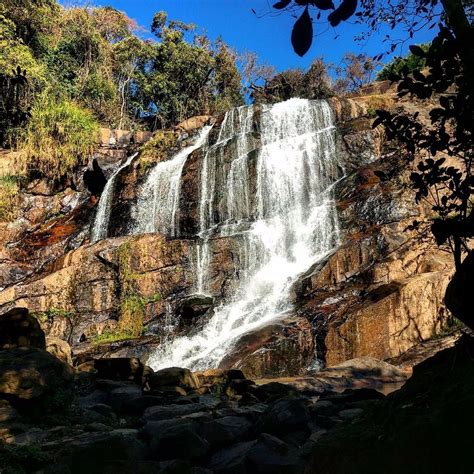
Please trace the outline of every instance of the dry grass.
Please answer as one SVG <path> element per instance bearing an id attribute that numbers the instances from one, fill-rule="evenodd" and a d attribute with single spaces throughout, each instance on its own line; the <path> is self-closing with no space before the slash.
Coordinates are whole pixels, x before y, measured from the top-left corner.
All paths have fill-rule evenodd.
<path id="1" fill-rule="evenodd" d="M 72 170 L 78 165 L 86 163 L 96 144 L 98 135 L 98 125 L 91 112 L 83 109 L 72 101 L 52 99 L 43 95 L 36 103 L 32 110 L 32 114 L 19 145 L 20 151 L 20 163 L 26 172 L 38 172 L 50 179 L 60 179 Z"/>
<path id="2" fill-rule="evenodd" d="M 17 217 L 19 210 L 19 194 L 20 188 L 17 176 L 8 175 L 0 176 L 0 221 L 9 222 L 13 220 Z"/>

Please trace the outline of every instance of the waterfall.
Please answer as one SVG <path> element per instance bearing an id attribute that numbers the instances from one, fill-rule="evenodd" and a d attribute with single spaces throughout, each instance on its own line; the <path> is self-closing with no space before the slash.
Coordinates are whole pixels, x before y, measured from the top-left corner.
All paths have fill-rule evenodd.
<path id="1" fill-rule="evenodd" d="M 241 107 L 226 114 L 221 126 L 216 144 L 209 147 L 202 161 L 199 215 L 200 221 L 197 267 L 197 288 L 200 293 L 205 291 L 206 273 L 210 265 L 213 236 L 232 236 L 238 238 L 244 268 L 243 277 L 233 297 L 216 308 L 212 316 L 198 333 L 177 338 L 161 346 L 149 359 L 149 364 L 155 369 L 172 366 L 180 366 L 198 370 L 217 366 L 241 336 L 287 314 L 292 309 L 289 296 L 291 287 L 298 277 L 314 263 L 325 256 L 338 242 L 339 228 L 333 193 L 335 183 L 341 173 L 335 146 L 335 129 L 331 110 L 326 101 L 291 100 L 262 108 L 259 119 L 259 143 L 253 136 L 252 123 L 256 121 L 252 107 Z M 229 164 L 229 149 L 233 157 Z"/>
<path id="2" fill-rule="evenodd" d="M 177 224 L 179 208 L 179 200 L 182 171 L 187 158 L 193 151 L 201 147 L 205 142 L 212 126 L 205 126 L 200 132 L 198 137 L 194 144 L 179 151 L 172 159 L 158 163 L 149 174 L 139 193 L 136 205 L 132 211 L 136 224 L 132 232 L 136 234 L 158 232 L 177 237 L 179 228 Z"/>
<path id="3" fill-rule="evenodd" d="M 116 178 L 122 170 L 130 165 L 133 160 L 137 155 L 136 153 L 127 158 L 127 160 L 111 175 L 104 188 L 99 201 L 91 233 L 91 242 L 94 243 L 100 240 L 107 238 L 108 234 L 108 229 L 110 218 Z"/>
<path id="4" fill-rule="evenodd" d="M 252 129 L 253 113 L 253 107 L 243 106 L 231 110 L 225 116 L 221 125 L 216 143 L 208 149 L 204 156 L 200 174 L 199 235 L 200 239 L 197 245 L 197 260 L 196 291 L 200 294 L 206 294 L 206 282 L 208 275 L 207 271 L 209 267 L 211 250 L 210 239 L 217 224 L 225 221 L 239 222 L 250 216 L 249 178 L 247 168 L 247 156 L 250 149 L 249 135 Z M 224 162 L 225 147 L 221 145 L 227 144 L 231 139 L 235 139 L 235 147 L 234 154 L 236 158 L 232 161 L 227 179 L 225 179 Z M 221 207 L 222 222 L 215 222 L 214 210 L 214 202 L 216 198 L 216 191 L 219 187 L 227 190 L 225 202 Z M 226 231 L 231 234 L 231 228 Z"/>

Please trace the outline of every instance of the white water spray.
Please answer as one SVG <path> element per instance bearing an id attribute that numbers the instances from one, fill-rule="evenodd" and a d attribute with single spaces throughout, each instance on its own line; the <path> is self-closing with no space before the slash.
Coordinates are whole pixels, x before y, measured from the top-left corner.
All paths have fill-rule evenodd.
<path id="1" fill-rule="evenodd" d="M 100 240 L 107 238 L 108 234 L 108 229 L 110 218 L 116 178 L 122 170 L 130 165 L 133 160 L 138 154 L 136 153 L 127 158 L 127 160 L 111 175 L 104 188 L 99 201 L 95 218 L 91 232 L 91 242 L 94 243 Z"/>
<path id="2" fill-rule="evenodd" d="M 222 123 L 217 143 L 208 149 L 202 163 L 200 202 L 200 242 L 198 249 L 197 287 L 200 292 L 205 291 L 207 269 L 210 264 L 212 239 L 209 235 L 236 236 L 241 243 L 244 278 L 232 299 L 221 304 L 200 332 L 191 336 L 180 337 L 161 346 L 149 359 L 149 364 L 155 369 L 173 366 L 187 367 L 196 370 L 218 366 L 241 336 L 287 314 L 291 309 L 289 294 L 295 280 L 314 263 L 325 256 L 338 242 L 339 229 L 333 194 L 333 185 L 341 173 L 335 146 L 335 131 L 331 109 L 325 101 L 292 100 L 262 108 L 260 121 L 261 141 L 258 156 L 251 158 L 254 144 L 251 135 L 253 112 L 252 107 L 243 107 L 229 112 Z M 229 165 L 224 147 L 229 147 L 229 140 L 236 140 L 233 159 Z M 254 196 L 251 192 L 251 178 L 249 172 L 253 165 L 256 174 Z"/>
<path id="3" fill-rule="evenodd" d="M 136 207 L 131 211 L 137 225 L 131 232 L 135 234 L 157 232 L 173 236 L 177 236 L 179 232 L 178 224 L 179 204 L 182 171 L 187 158 L 195 150 L 201 147 L 205 142 L 212 126 L 204 126 L 194 144 L 179 151 L 172 159 L 158 163 L 149 174 L 139 193 Z"/>

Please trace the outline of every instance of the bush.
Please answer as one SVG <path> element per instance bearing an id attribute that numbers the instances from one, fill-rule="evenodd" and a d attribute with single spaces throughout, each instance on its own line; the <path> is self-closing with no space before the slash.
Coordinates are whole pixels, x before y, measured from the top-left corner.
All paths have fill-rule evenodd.
<path id="1" fill-rule="evenodd" d="M 23 138 L 20 143 L 20 162 L 29 174 L 39 174 L 50 179 L 59 180 L 79 165 L 85 164 L 92 153 L 97 140 L 98 130 L 98 125 L 91 112 L 85 110 L 72 101 L 63 99 L 57 100 L 44 94 L 38 99 L 31 111 L 31 117 L 25 130 Z"/>

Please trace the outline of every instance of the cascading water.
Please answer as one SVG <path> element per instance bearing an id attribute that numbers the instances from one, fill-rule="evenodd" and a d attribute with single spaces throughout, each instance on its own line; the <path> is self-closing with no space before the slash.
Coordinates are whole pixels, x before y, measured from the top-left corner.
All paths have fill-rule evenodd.
<path id="1" fill-rule="evenodd" d="M 242 107 L 229 112 L 222 123 L 217 143 L 208 148 L 202 161 L 200 203 L 200 241 L 198 245 L 197 286 L 199 293 L 206 290 L 206 273 L 211 258 L 209 249 L 214 235 L 237 237 L 240 244 L 244 269 L 240 285 L 232 298 L 216 308 L 213 315 L 198 334 L 177 338 L 161 346 L 149 359 L 149 364 L 155 369 L 172 366 L 188 367 L 195 370 L 218 366 L 220 362 L 242 335 L 288 313 L 291 308 L 289 292 L 296 279 L 314 263 L 326 255 L 338 242 L 338 222 L 333 193 L 334 184 L 340 173 L 335 144 L 335 130 L 330 107 L 326 102 L 292 99 L 282 103 L 263 107 L 259 121 L 260 141 L 254 137 L 252 126 L 254 120 L 252 107 Z M 226 162 L 224 148 L 229 149 L 231 141 L 233 149 L 230 167 Z"/>
<path id="2" fill-rule="evenodd" d="M 199 233 L 200 240 L 197 245 L 197 282 L 196 287 L 197 293 L 202 294 L 206 293 L 206 287 L 207 271 L 209 266 L 211 248 L 210 239 L 217 224 L 227 223 L 225 227 L 221 225 L 221 233 L 232 234 L 233 223 L 239 223 L 250 217 L 250 198 L 247 156 L 251 147 L 249 136 L 252 130 L 253 108 L 243 106 L 231 110 L 225 116 L 220 128 L 217 141 L 204 155 L 200 176 Z M 216 186 L 227 190 L 226 199 L 220 210 L 222 217 L 219 222 L 215 222 L 214 213 L 214 202 L 216 198 Z M 225 145 L 232 139 L 236 139 L 235 149 L 233 153 L 236 157 L 231 163 L 228 177 L 224 171 L 225 167 L 222 162 L 225 154 Z"/>
<path id="3" fill-rule="evenodd" d="M 91 242 L 95 243 L 100 240 L 107 238 L 108 234 L 108 229 L 110 218 L 116 178 L 122 170 L 130 165 L 133 160 L 137 155 L 136 153 L 127 158 L 127 160 L 111 175 L 104 188 L 98 204 L 98 206 L 95 218 L 91 232 Z"/>
<path id="4" fill-rule="evenodd" d="M 192 152 L 204 144 L 212 127 L 206 125 L 201 131 L 195 143 L 179 151 L 172 159 L 158 163 L 149 174 L 139 193 L 137 203 L 132 212 L 136 225 L 132 230 L 134 234 L 158 232 L 173 236 L 178 236 L 177 220 L 179 209 L 179 197 L 182 171 L 187 158 Z"/>

